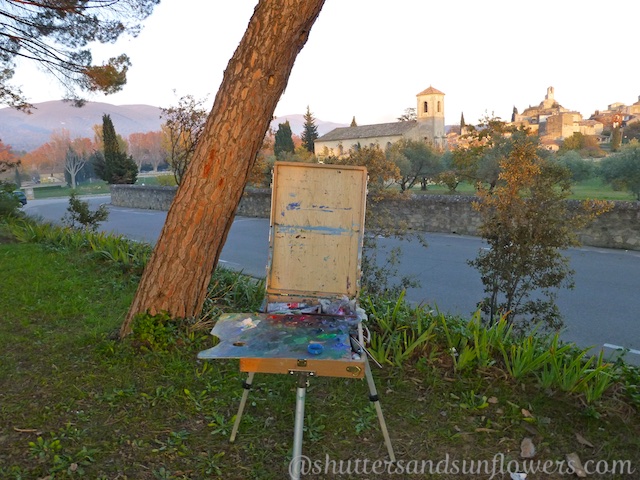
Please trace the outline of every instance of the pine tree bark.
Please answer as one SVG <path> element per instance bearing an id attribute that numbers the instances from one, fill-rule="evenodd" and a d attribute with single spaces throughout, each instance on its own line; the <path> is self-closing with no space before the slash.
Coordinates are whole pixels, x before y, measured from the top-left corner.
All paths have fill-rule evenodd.
<path id="1" fill-rule="evenodd" d="M 323 5 L 325 0 L 260 0 L 238 47 L 226 68 L 220 88 L 191 162 L 179 187 L 158 241 L 143 275 L 131 306 L 120 330 L 121 338 L 130 333 L 133 318 L 140 312 L 156 313 L 165 311 L 175 318 L 195 317 L 201 310 L 213 270 L 217 264 L 245 185 L 278 101 L 287 84 L 296 56 L 307 41 L 309 32 Z"/>

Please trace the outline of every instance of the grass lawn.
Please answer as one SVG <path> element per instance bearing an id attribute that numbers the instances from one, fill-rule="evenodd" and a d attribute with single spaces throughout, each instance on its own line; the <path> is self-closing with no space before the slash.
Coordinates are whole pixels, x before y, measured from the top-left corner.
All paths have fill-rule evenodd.
<path id="1" fill-rule="evenodd" d="M 567 198 L 576 200 L 595 199 L 621 201 L 635 201 L 634 195 L 625 191 L 616 191 L 610 185 L 604 184 L 600 178 L 593 178 L 591 179 L 573 184 L 572 189 L 572 194 Z M 446 187 L 442 185 L 430 185 L 426 191 L 421 191 L 419 186 L 413 188 L 411 191 L 416 194 L 435 194 L 446 195 L 450 193 Z M 463 181 L 456 189 L 456 194 L 463 195 L 475 195 L 475 190 L 474 186 Z"/>
<path id="2" fill-rule="evenodd" d="M 72 191 L 72 189 L 66 185 L 50 185 L 42 184 L 33 188 L 35 199 L 40 199 L 60 197 L 69 197 Z M 77 186 L 76 191 L 79 196 L 86 195 L 110 194 L 110 186 L 104 181 L 98 180 L 90 183 L 85 181 Z M 175 183 L 172 174 L 168 173 L 160 175 L 147 175 L 143 174 L 138 177 L 136 185 L 160 185 L 164 183 L 157 177 L 162 177 L 166 185 L 167 181 Z"/>
<path id="3" fill-rule="evenodd" d="M 575 184 L 572 189 L 573 194 L 570 198 L 582 200 L 585 199 L 596 199 L 620 201 L 636 201 L 635 196 L 631 193 L 624 191 L 614 190 L 611 186 L 604 184 L 600 178 L 594 178 Z"/>
<path id="4" fill-rule="evenodd" d="M 592 179 L 574 184 L 572 190 L 572 195 L 568 198 L 581 200 L 588 199 L 596 199 L 626 201 L 635 201 L 635 197 L 629 192 L 612 190 L 611 186 L 605 184 L 597 177 Z M 58 197 L 68 197 L 73 189 L 66 186 L 45 186 L 34 188 L 35 199 Z M 104 182 L 97 182 L 80 184 L 77 189 L 78 195 L 110 194 L 110 186 Z M 160 180 L 158 175 L 139 176 L 136 185 L 166 185 L 168 181 L 171 185 L 175 182 L 170 174 L 162 174 Z M 449 195 L 450 193 L 444 185 L 430 185 L 426 191 L 421 191 L 419 185 L 410 190 L 413 194 Z M 454 194 L 463 195 L 475 195 L 475 187 L 471 184 L 462 181 Z"/>
<path id="5" fill-rule="evenodd" d="M 146 351 L 133 341 L 115 341 L 113 336 L 123 319 L 137 284 L 137 278 L 89 254 L 44 245 L 11 243 L 10 235 L 0 235 L 0 313 L 0 349 L 0 479 L 82 478 L 95 479 L 288 479 L 295 404 L 295 378 L 279 375 L 257 375 L 235 444 L 227 441 L 242 391 L 237 361 L 197 361 L 197 352 L 211 346 L 213 338 L 204 331 L 179 334 L 173 347 L 162 351 Z M 520 461 L 521 441 L 530 437 L 536 448 L 535 460 L 564 462 L 567 454 L 576 453 L 584 464 L 590 460 L 615 469 L 614 460 L 629 461 L 634 475 L 593 475 L 588 478 L 640 478 L 640 415 L 617 384 L 599 401 L 588 405 L 583 397 L 541 387 L 534 376 L 516 382 L 495 365 L 460 373 L 453 370 L 450 356 L 428 348 L 401 367 L 372 367 L 397 459 L 440 462 L 446 459 L 493 461 L 504 456 L 505 473 L 509 461 Z M 331 460 L 386 459 L 386 451 L 365 381 L 314 377 L 307 392 L 303 454 L 324 464 L 326 454 Z M 436 475 L 306 475 L 302 478 L 436 478 L 441 479 L 486 478 L 490 475 L 471 476 L 455 473 Z M 220 288 L 229 293 L 212 295 L 207 304 L 230 310 L 238 307 L 232 289 Z M 535 475 L 528 478 L 573 478 L 554 475 Z"/>
<path id="6" fill-rule="evenodd" d="M 73 189 L 65 185 L 63 186 L 58 185 L 52 186 L 48 186 L 43 186 L 33 187 L 35 199 L 40 199 L 60 197 L 69 197 Z M 87 195 L 106 194 L 110 193 L 110 187 L 105 181 L 96 181 L 92 183 L 85 183 L 78 185 L 76 191 L 78 195 Z"/>

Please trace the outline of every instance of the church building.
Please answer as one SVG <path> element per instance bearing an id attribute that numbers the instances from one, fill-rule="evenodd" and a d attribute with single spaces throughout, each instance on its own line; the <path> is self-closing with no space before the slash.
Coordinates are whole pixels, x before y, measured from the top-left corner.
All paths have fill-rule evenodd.
<path id="1" fill-rule="evenodd" d="M 329 156 L 339 157 L 348 155 L 350 150 L 365 146 L 377 146 L 383 150 L 403 138 L 418 141 L 426 141 L 438 149 L 444 149 L 446 144 L 444 113 L 444 93 L 430 86 L 425 90 L 417 94 L 416 120 L 402 121 L 391 123 L 336 128 L 315 140 L 314 152 L 319 160 Z"/>

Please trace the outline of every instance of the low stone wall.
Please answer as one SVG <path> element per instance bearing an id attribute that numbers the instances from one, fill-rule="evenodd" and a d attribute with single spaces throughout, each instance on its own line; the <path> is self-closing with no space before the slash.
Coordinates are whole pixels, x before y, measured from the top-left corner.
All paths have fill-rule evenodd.
<path id="1" fill-rule="evenodd" d="M 381 209 L 378 213 L 388 220 L 390 227 L 405 227 L 416 231 L 460 234 L 465 235 L 477 235 L 480 219 L 478 213 L 473 210 L 472 203 L 476 198 L 469 196 L 441 195 L 413 195 L 406 198 L 387 200 L 371 208 L 374 210 Z M 615 202 L 614 209 L 600 216 L 586 228 L 578 232 L 579 239 L 585 245 L 599 247 L 632 250 L 640 250 L 640 202 Z M 112 205 L 145 209 L 168 210 L 177 187 L 156 187 L 121 185 L 114 185 L 111 189 Z M 268 218 L 270 213 L 270 189 L 246 189 L 236 213 L 241 216 Z M 568 200 L 570 208 L 577 208 L 580 202 Z"/>
<path id="2" fill-rule="evenodd" d="M 111 185 L 111 204 L 117 206 L 144 209 L 168 211 L 176 193 L 177 187 L 173 186 L 153 186 L 131 185 Z"/>

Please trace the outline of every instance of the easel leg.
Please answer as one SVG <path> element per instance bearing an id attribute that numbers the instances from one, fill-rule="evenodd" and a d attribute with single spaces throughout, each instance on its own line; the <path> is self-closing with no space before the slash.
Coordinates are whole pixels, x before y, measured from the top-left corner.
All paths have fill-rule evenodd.
<path id="1" fill-rule="evenodd" d="M 306 374 L 300 373 L 298 379 L 298 383 L 296 395 L 294 433 L 292 463 L 292 467 L 290 470 L 290 476 L 291 480 L 299 480 L 300 476 L 302 448 L 304 417 L 306 390 L 308 383 L 308 379 Z"/>
<path id="2" fill-rule="evenodd" d="M 250 372 L 246 380 L 243 384 L 243 392 L 240 403 L 238 411 L 232 430 L 230 439 L 230 443 L 233 443 L 235 440 L 241 419 L 248 395 L 251 388 L 253 379 L 255 374 L 254 372 Z"/>
<path id="3" fill-rule="evenodd" d="M 381 429 L 391 462 L 396 462 L 395 456 L 386 424 L 380 404 L 376 388 L 368 360 L 365 356 L 365 374 L 368 384 L 370 392 L 370 396 L 369 397 L 370 401 L 374 403 Z"/>

